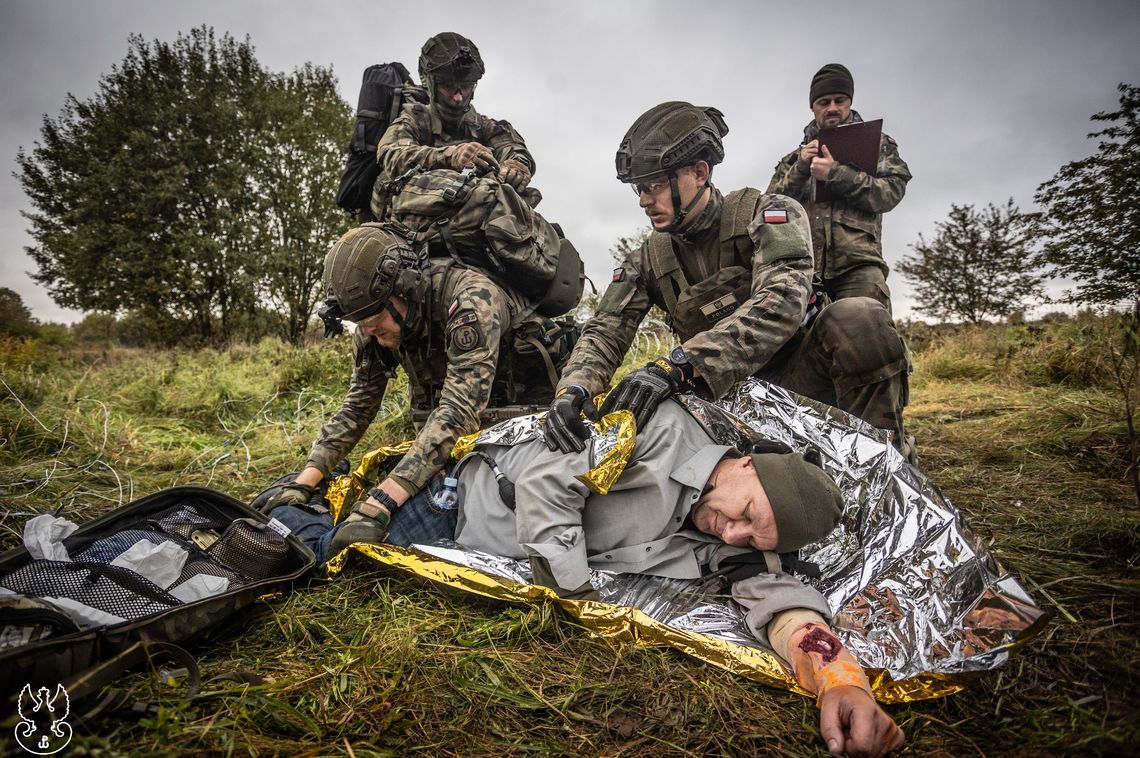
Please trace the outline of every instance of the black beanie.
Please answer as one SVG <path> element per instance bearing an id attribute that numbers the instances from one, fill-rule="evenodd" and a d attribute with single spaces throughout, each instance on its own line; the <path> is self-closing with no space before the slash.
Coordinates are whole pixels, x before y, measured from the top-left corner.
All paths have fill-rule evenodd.
<path id="1" fill-rule="evenodd" d="M 809 105 L 813 104 L 818 98 L 826 94 L 837 93 L 842 93 L 853 99 L 854 85 L 852 76 L 849 70 L 841 64 L 835 63 L 830 63 L 823 66 L 814 76 L 811 83 L 809 99 Z"/>
<path id="2" fill-rule="evenodd" d="M 790 552 L 823 538 L 838 524 L 843 512 L 843 499 L 840 491 L 834 482 L 821 468 L 808 462 L 798 453 L 779 454 L 752 454 L 753 464 L 772 508 L 777 528 L 776 552 Z"/>

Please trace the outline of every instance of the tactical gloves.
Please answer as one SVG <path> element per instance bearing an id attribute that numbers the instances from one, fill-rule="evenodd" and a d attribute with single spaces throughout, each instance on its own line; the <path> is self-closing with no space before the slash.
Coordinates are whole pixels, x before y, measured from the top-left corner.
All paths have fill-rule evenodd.
<path id="1" fill-rule="evenodd" d="M 490 149 L 478 142 L 467 142 L 456 145 L 448 146 L 443 154 L 450 159 L 451 168 L 457 171 L 461 171 L 468 166 L 472 166 L 481 174 L 501 168 Z"/>
<path id="2" fill-rule="evenodd" d="M 600 417 L 586 390 L 578 385 L 572 385 L 560 391 L 555 398 L 547 415 L 545 427 L 545 443 L 551 451 L 559 450 L 564 453 L 581 452 L 585 446 L 585 441 L 589 436 L 589 432 L 581 418 L 583 410 L 591 420 L 597 421 Z"/>
<path id="3" fill-rule="evenodd" d="M 337 525 L 329 542 L 328 548 L 330 557 L 337 555 L 350 545 L 356 543 L 382 544 L 387 536 L 391 517 L 389 513 L 364 501 L 358 501 L 353 507 L 351 512 L 341 523 Z"/>
<path id="4" fill-rule="evenodd" d="M 517 191 L 522 191 L 529 183 L 532 177 L 532 174 L 529 168 L 521 162 L 512 158 L 503 162 L 502 167 L 499 173 L 499 179 L 513 187 Z"/>
<path id="5" fill-rule="evenodd" d="M 664 356 L 629 374 L 611 391 L 601 408 L 602 416 L 621 410 L 630 410 L 634 415 L 637 428 L 642 429 L 662 401 L 674 394 L 689 389 L 693 376 L 693 370 L 682 350 L 678 347 L 668 357 Z"/>
<path id="6" fill-rule="evenodd" d="M 259 493 L 249 505 L 264 514 L 268 514 L 274 509 L 282 505 L 306 506 L 317 492 L 317 488 L 307 485 L 299 484 L 294 481 L 283 484 L 276 484 Z"/>

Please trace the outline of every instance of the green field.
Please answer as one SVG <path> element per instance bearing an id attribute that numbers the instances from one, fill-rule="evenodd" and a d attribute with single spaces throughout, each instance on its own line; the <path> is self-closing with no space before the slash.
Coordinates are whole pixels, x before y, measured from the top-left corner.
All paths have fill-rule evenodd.
<path id="1" fill-rule="evenodd" d="M 141 698 L 162 704 L 157 715 L 136 721 L 110 718 L 79 725 L 68 755 L 227 754 L 347 755 L 813 755 L 823 753 L 812 700 L 760 686 L 678 654 L 596 639 L 549 607 L 514 606 L 475 599 L 358 560 L 339 579 L 259 603 L 194 647 L 206 677 L 251 670 L 268 678 L 254 687 L 227 681 L 210 684 L 194 700 L 142 673 L 125 680 Z M 965 692 L 943 699 L 889 708 L 908 736 L 911 753 L 922 755 L 1091 755 L 1140 753 L 1140 512 L 1126 475 L 1128 441 L 1120 392 L 1113 388 L 1100 321 L 1086 317 L 1047 324 L 908 331 L 916 359 L 908 421 L 918 440 L 921 466 L 962 511 L 998 557 L 1055 616 L 1038 639 L 1021 648 L 1004 669 L 977 677 Z M 26 517 L 53 510 L 79 523 L 165 486 L 203 484 L 245 499 L 302 462 L 322 419 L 339 407 L 350 367 L 345 339 L 297 349 L 275 342 L 196 352 L 40 343 L 0 339 L 0 548 L 16 546 Z M 410 434 L 400 386 L 357 452 Z"/>

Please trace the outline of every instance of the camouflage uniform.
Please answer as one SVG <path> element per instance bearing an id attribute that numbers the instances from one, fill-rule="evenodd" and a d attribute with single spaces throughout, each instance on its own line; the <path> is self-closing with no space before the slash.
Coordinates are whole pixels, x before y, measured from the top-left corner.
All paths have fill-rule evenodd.
<path id="1" fill-rule="evenodd" d="M 799 147 L 787 155 L 777 164 L 767 192 L 787 195 L 799 201 L 809 212 L 817 277 L 832 300 L 858 296 L 874 297 L 890 310 L 890 293 L 885 282 L 889 269 L 883 257 L 881 243 L 881 216 L 895 207 L 902 199 L 911 174 L 907 165 L 899 155 L 896 142 L 884 133 L 881 138 L 878 177 L 872 177 L 848 165 L 837 164 L 828 180 L 829 189 L 844 196 L 842 200 L 814 203 L 815 182 L 810 173 L 810 162 L 801 160 Z M 818 137 L 819 128 L 814 119 L 804 129 L 804 144 Z M 859 123 L 863 120 L 854 110 L 846 123 Z"/>
<path id="2" fill-rule="evenodd" d="M 578 383 L 592 395 L 605 390 L 633 340 L 637 327 L 653 304 L 663 309 L 700 378 L 698 390 L 714 399 L 724 396 L 736 382 L 753 375 L 854 413 L 874 425 L 902 434 L 902 409 L 906 401 L 906 354 L 886 309 L 873 299 L 859 298 L 826 306 L 808 327 L 803 326 L 812 279 L 809 226 L 804 209 L 793 199 L 748 188 L 725 198 L 714 187 L 705 210 L 679 234 L 655 233 L 623 262 L 599 304 L 598 312 L 586 325 L 561 377 L 558 390 Z M 670 257 L 659 252 L 665 242 L 670 242 L 679 270 L 663 270 Z"/>
<path id="3" fill-rule="evenodd" d="M 459 123 L 459 133 L 450 134 L 435 107 L 421 103 L 409 103 L 404 106 L 402 112 L 386 131 L 377 147 L 377 157 L 381 167 L 380 181 L 389 181 L 399 178 L 415 165 L 424 170 L 452 167 L 450 159 L 443 155 L 444 148 L 450 145 L 474 141 L 489 147 L 500 165 L 508 159 L 513 159 L 523 164 L 534 174 L 536 165 L 522 138 L 509 122 L 486 118 L 470 108 Z"/>
<path id="4" fill-rule="evenodd" d="M 380 408 L 387 385 L 399 364 L 408 376 L 413 417 L 419 432 L 410 449 L 390 474 L 407 492 L 415 494 L 446 462 L 457 439 L 478 430 L 484 422 L 500 420 L 488 406 L 521 405 L 531 412 L 549 404 L 553 391 L 543 359 L 523 341 L 526 326 L 512 327 L 526 303 L 495 284 L 484 274 L 441 260 L 431 261 L 431 290 L 424 333 L 404 338 L 398 351 L 388 350 L 358 329 L 353 339 L 354 373 L 342 408 L 323 425 L 307 462 L 325 475 L 357 445 Z M 523 323 L 528 326 L 537 322 L 533 317 Z"/>

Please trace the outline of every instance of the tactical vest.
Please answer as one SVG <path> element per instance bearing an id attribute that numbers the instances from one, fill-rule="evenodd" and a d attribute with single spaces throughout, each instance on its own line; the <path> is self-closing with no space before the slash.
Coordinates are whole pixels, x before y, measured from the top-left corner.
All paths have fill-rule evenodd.
<path id="1" fill-rule="evenodd" d="M 514 297 L 514 317 L 504 330 L 498 353 L 499 359 L 488 405 L 481 415 L 481 426 L 488 426 L 503 420 L 544 410 L 549 405 L 562 368 L 577 339 L 578 329 L 571 319 L 555 320 L 534 314 L 520 298 Z M 419 428 L 438 404 L 448 369 L 445 338 L 436 327 L 447 322 L 447 304 L 433 296 L 427 335 L 421 343 L 406 349 L 418 351 L 419 355 L 407 362 L 426 366 L 426 370 L 416 371 L 415 367 L 403 366 L 408 374 L 413 423 Z M 441 290 L 445 288 L 447 279 L 455 271 L 464 267 L 449 259 L 433 259 L 428 273 Z"/>
<path id="2" fill-rule="evenodd" d="M 751 297 L 754 246 L 747 228 L 755 216 L 762 194 L 758 189 L 744 188 L 729 193 L 725 198 L 722 210 L 719 237 L 719 260 L 717 270 L 704 280 L 693 284 L 688 281 L 677 255 L 670 235 L 662 232 L 651 232 L 649 248 L 649 262 L 656 277 L 670 325 L 683 342 L 709 329 Z"/>

